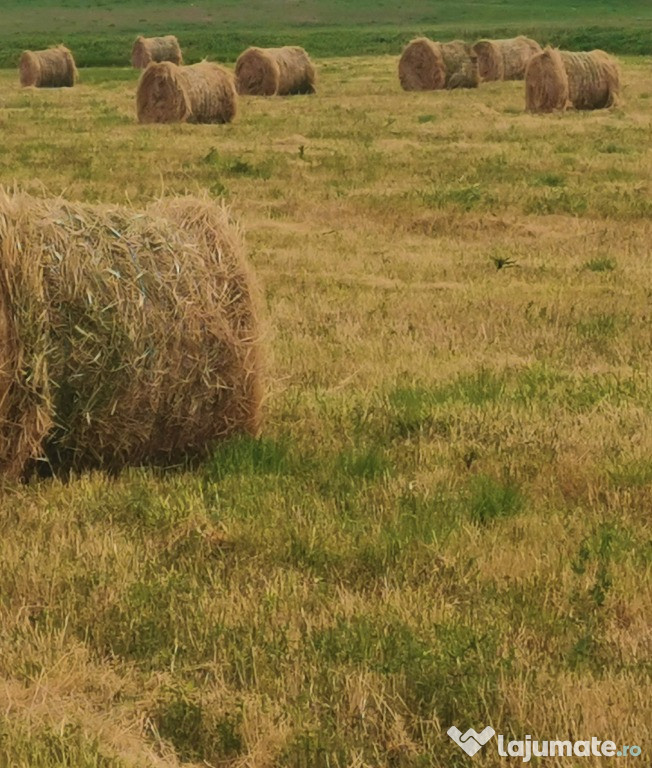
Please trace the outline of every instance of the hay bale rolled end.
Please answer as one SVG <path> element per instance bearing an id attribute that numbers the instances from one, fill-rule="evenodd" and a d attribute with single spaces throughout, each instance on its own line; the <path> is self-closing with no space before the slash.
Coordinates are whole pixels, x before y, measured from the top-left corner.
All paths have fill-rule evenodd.
<path id="1" fill-rule="evenodd" d="M 406 47 L 400 58 L 398 67 L 399 81 L 405 91 L 418 91 L 477 87 L 479 83 L 477 57 L 474 51 L 463 41 L 454 41 L 447 43 L 438 43 L 423 37 L 412 40 Z"/>

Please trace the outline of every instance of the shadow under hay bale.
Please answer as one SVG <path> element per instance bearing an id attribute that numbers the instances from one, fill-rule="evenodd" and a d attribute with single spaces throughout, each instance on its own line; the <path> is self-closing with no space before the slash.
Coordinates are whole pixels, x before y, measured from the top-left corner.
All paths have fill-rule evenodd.
<path id="1" fill-rule="evenodd" d="M 222 206 L 192 198 L 162 200 L 137 213 L 125 207 L 81 205 L 0 192 L 0 384 L 0 473 L 18 479 L 33 462 L 45 462 L 55 473 L 95 468 L 116 471 L 126 465 L 154 464 L 172 466 L 206 454 L 216 441 L 238 432 L 255 434 L 259 427 L 262 390 L 257 292 L 243 257 L 239 232 Z"/>
<path id="2" fill-rule="evenodd" d="M 438 43 L 422 37 L 412 40 L 405 48 L 399 61 L 399 82 L 405 91 L 414 91 L 462 88 L 476 88 L 479 83 L 477 56 L 470 46 L 462 41 L 453 41 L 449 43 Z"/>
<path id="3" fill-rule="evenodd" d="M 24 51 L 21 56 L 19 64 L 19 74 L 21 86 L 26 87 L 53 88 L 74 86 L 78 78 L 78 73 L 73 56 L 70 50 L 64 46 L 58 46 L 49 49 L 38 51 Z"/>
<path id="4" fill-rule="evenodd" d="M 542 113 L 566 109 L 570 107 L 580 110 L 592 110 L 610 107 L 617 103 L 620 90 L 620 73 L 617 61 L 600 49 L 589 52 L 572 52 L 562 51 L 548 47 L 543 52 L 532 57 L 528 65 L 525 78 L 526 100 L 526 110 L 533 112 Z"/>
<path id="5" fill-rule="evenodd" d="M 141 76 L 137 90 L 136 103 L 138 120 L 142 123 L 172 123 L 179 122 L 202 123 L 228 123 L 234 119 L 237 109 L 237 96 L 232 75 L 226 70 L 216 64 L 204 61 L 190 66 L 178 66 L 170 62 L 151 63 Z"/>
<path id="6" fill-rule="evenodd" d="M 535 41 L 524 36 L 509 39 L 489 40 L 480 40 L 472 46 L 477 56 L 480 81 L 519 80 L 524 78 L 527 65 L 531 57 L 542 50 L 540 45 Z"/>
<path id="7" fill-rule="evenodd" d="M 315 94 L 316 76 L 315 69 L 306 51 L 299 47 L 287 46 L 287 47 L 263 49 L 254 47 L 249 48 L 240 55 L 236 63 L 235 70 L 237 92 L 243 95 L 259 95 L 264 96 L 306 94 Z"/>
<path id="8" fill-rule="evenodd" d="M 132 57 L 131 59 L 133 68 L 143 69 L 153 62 L 157 63 L 167 61 L 181 66 L 183 60 L 182 53 L 179 43 L 176 37 L 172 35 L 167 36 L 146 38 L 142 36 L 137 37 L 132 48 Z"/>

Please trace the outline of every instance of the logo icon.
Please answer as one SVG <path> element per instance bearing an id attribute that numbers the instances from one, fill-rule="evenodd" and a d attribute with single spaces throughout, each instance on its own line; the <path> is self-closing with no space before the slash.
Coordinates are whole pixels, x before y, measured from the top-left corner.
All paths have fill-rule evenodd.
<path id="1" fill-rule="evenodd" d="M 474 756 L 495 734 L 495 730 L 492 727 L 488 726 L 479 733 L 472 729 L 467 730 L 464 734 L 455 726 L 452 726 L 448 729 L 447 733 L 454 742 L 470 756 Z"/>

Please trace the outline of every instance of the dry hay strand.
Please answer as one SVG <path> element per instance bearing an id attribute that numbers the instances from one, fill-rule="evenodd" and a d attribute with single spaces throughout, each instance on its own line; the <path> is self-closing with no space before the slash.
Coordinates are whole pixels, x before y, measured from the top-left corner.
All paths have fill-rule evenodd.
<path id="1" fill-rule="evenodd" d="M 535 41 L 524 36 L 509 39 L 489 40 L 480 40 L 473 45 L 473 50 L 477 53 L 478 61 L 479 76 L 482 81 L 513 80 L 519 80 L 524 78 L 527 65 L 531 57 L 542 50 L 540 45 Z"/>
<path id="2" fill-rule="evenodd" d="M 477 87 L 479 81 L 476 55 L 469 46 L 462 41 L 456 41 L 441 44 L 422 37 L 413 40 L 406 46 L 399 61 L 398 71 L 400 84 L 405 91 L 439 90 L 444 88 Z"/>
<path id="3" fill-rule="evenodd" d="M 142 36 L 137 37 L 133 45 L 132 52 L 132 65 L 134 68 L 143 69 L 153 62 L 161 62 L 168 61 L 178 65 L 183 63 L 182 51 L 176 36 L 170 35 L 165 36 L 146 38 Z"/>
<path id="4" fill-rule="evenodd" d="M 617 103 L 620 89 L 620 73 L 617 61 L 603 51 L 595 50 L 588 52 L 568 52 L 548 47 L 542 52 L 532 57 L 528 65 L 525 78 L 526 94 L 526 107 L 528 111 L 542 113 L 565 109 L 571 107 L 581 110 L 590 110 L 610 107 Z"/>
<path id="5" fill-rule="evenodd" d="M 228 123 L 234 119 L 237 109 L 237 96 L 232 75 L 226 70 L 214 63 L 204 61 L 190 66 L 178 66 L 170 62 L 151 63 L 142 74 L 137 88 L 136 105 L 138 120 L 142 123 L 172 123 L 179 122 L 202 123 Z"/>
<path id="6" fill-rule="evenodd" d="M 260 425 L 262 365 L 257 291 L 243 256 L 241 238 L 226 209 L 207 200 L 185 197 L 158 201 L 139 213 L 127 207 L 73 204 L 60 199 L 44 200 L 0 190 L 0 337 L 2 392 L 0 396 L 0 473 L 16 479 L 37 465 L 58 473 L 94 468 L 116 471 L 126 465 L 153 464 L 171 466 L 208 453 L 216 441 L 235 433 L 256 434 Z"/>
<path id="7" fill-rule="evenodd" d="M 46 50 L 36 51 L 24 51 L 21 56 L 19 64 L 19 70 L 20 82 L 23 87 L 38 87 L 43 88 L 72 87 L 77 82 L 78 73 L 73 56 L 70 50 L 64 46 L 57 46 Z"/>
<path id="8" fill-rule="evenodd" d="M 267 96 L 278 95 L 315 94 L 316 72 L 308 54 L 303 48 L 292 46 L 266 49 L 251 47 L 242 53 L 237 60 L 235 67 L 235 76 L 238 93 L 245 95 L 256 95 Z"/>

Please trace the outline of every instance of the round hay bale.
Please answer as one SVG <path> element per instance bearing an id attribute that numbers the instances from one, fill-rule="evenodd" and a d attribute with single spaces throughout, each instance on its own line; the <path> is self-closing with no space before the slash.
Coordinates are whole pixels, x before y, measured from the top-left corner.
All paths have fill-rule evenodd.
<path id="1" fill-rule="evenodd" d="M 476 42 L 473 46 L 478 62 L 478 73 L 481 81 L 498 81 L 504 79 L 504 66 L 502 53 L 499 41 L 484 39 Z"/>
<path id="2" fill-rule="evenodd" d="M 178 66 L 170 62 L 151 63 L 142 74 L 137 88 L 136 103 L 138 120 L 142 123 L 170 123 L 179 122 L 202 123 L 228 123 L 234 119 L 237 109 L 237 96 L 232 75 L 226 70 L 214 63 L 204 61 L 190 66 Z"/>
<path id="3" fill-rule="evenodd" d="M 178 41 L 176 37 L 172 35 L 165 36 L 146 38 L 142 36 L 137 37 L 133 45 L 131 62 L 134 68 L 143 69 L 153 62 L 159 62 L 168 61 L 181 66 L 183 61 L 182 52 Z"/>
<path id="4" fill-rule="evenodd" d="M 264 96 L 302 94 L 315 94 L 316 76 L 315 69 L 306 51 L 301 47 L 285 46 L 287 47 L 263 49 L 252 47 L 243 52 L 236 61 L 235 70 L 237 92 L 243 95 L 259 95 Z"/>
<path id="5" fill-rule="evenodd" d="M 100 467 L 114 472 L 126 465 L 156 464 L 170 467 L 207 454 L 216 441 L 235 433 L 258 433 L 262 397 L 260 336 L 257 293 L 243 256 L 240 235 L 225 209 L 207 200 L 180 198 L 160 201 L 139 212 L 124 207 L 71 204 L 60 199 L 44 200 L 0 191 L 0 341 L 3 387 L 0 397 L 0 473 L 16 479 L 37 465 L 58 473 Z"/>
<path id="6" fill-rule="evenodd" d="M 477 54 L 480 80 L 485 81 L 510 80 L 519 80 L 524 78 L 526 66 L 531 57 L 542 50 L 537 42 L 524 36 L 520 36 L 515 38 L 494 40 L 480 40 L 474 44 L 473 49 Z"/>
<path id="7" fill-rule="evenodd" d="M 399 61 L 398 70 L 400 83 L 403 89 L 407 91 L 438 90 L 445 88 L 446 78 L 446 73 L 440 45 L 424 37 L 420 37 L 411 41 L 403 51 Z"/>
<path id="8" fill-rule="evenodd" d="M 59 46 L 39 51 L 24 51 L 21 56 L 19 64 L 19 70 L 20 82 L 23 87 L 38 87 L 42 88 L 73 87 L 78 78 L 78 73 L 73 56 L 70 50 L 64 46 Z"/>
<path id="9" fill-rule="evenodd" d="M 535 41 L 524 36 L 520 36 L 512 39 L 498 41 L 500 45 L 503 58 L 503 80 L 523 80 L 528 63 L 533 56 L 542 51 L 541 46 Z"/>
<path id="10" fill-rule="evenodd" d="M 462 41 L 455 41 L 448 43 L 440 43 L 421 37 L 413 40 L 406 46 L 399 61 L 398 71 L 400 84 L 405 91 L 437 90 L 445 88 L 477 87 L 479 81 L 476 54 Z"/>
<path id="11" fill-rule="evenodd" d="M 610 107 L 617 102 L 620 89 L 620 75 L 618 62 L 600 49 L 589 52 L 568 52 L 548 47 L 542 52 L 532 57 L 527 67 L 525 79 L 526 95 L 526 107 L 528 111 L 542 113 L 565 109 L 569 107 L 582 110 L 590 110 Z"/>
<path id="12" fill-rule="evenodd" d="M 480 40 L 473 45 L 473 50 L 477 53 L 479 74 L 481 81 L 514 80 L 519 80 L 524 78 L 526 66 L 531 57 L 542 50 L 537 42 L 524 36 L 509 39 L 489 40 Z"/>

